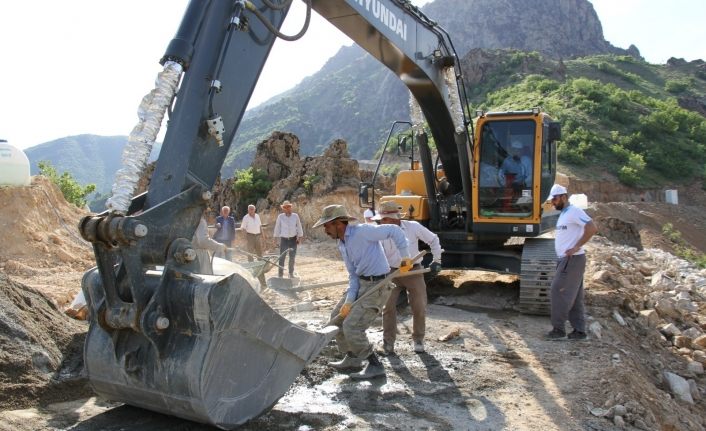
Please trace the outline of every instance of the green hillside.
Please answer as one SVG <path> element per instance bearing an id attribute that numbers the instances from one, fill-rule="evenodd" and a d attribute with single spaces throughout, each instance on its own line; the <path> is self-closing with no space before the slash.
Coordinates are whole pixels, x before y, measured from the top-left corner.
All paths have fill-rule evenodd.
<path id="1" fill-rule="evenodd" d="M 96 184 L 98 192 L 108 192 L 112 186 L 115 172 L 120 168 L 122 152 L 127 140 L 127 136 L 113 136 L 109 137 L 92 135 L 78 135 L 59 139 L 38 145 L 25 150 L 30 163 L 31 176 L 39 173 L 38 162 L 47 160 L 59 173 L 69 172 L 80 185 L 92 184 Z"/>
<path id="2" fill-rule="evenodd" d="M 563 61 L 548 60 L 538 54 L 515 51 L 499 51 L 491 68 L 474 84 L 468 84 L 474 109 L 493 110 L 513 110 L 539 106 L 563 124 L 562 137 L 558 150 L 559 161 L 584 178 L 596 178 L 611 174 L 627 185 L 646 186 L 685 183 L 706 178 L 706 67 L 703 61 L 686 62 L 675 59 L 666 65 L 653 65 L 629 56 L 601 55 Z M 472 57 L 463 60 L 472 63 Z"/>

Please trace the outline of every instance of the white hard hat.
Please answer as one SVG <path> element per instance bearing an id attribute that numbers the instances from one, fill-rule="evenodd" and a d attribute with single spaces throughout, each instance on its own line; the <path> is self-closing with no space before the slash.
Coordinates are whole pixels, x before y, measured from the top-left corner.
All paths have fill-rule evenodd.
<path id="1" fill-rule="evenodd" d="M 568 192 L 566 188 L 565 187 L 558 184 L 554 184 L 551 189 L 549 195 L 546 200 L 548 201 L 552 199 L 554 197 L 559 195 L 568 194 Z"/>

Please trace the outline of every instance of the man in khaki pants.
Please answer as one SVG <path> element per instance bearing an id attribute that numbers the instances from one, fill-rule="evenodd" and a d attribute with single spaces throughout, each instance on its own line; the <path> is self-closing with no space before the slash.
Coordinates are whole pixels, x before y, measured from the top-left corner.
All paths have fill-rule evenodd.
<path id="1" fill-rule="evenodd" d="M 426 286 L 423 274 L 415 274 L 394 279 L 394 287 L 383 309 L 383 348 L 385 355 L 393 354 L 397 330 L 397 317 L 396 304 L 401 290 L 406 289 L 413 316 L 413 330 L 412 335 L 414 352 L 419 353 L 424 353 L 425 319 L 427 300 Z M 414 256 L 418 254 L 418 241 L 422 241 L 430 246 L 433 258 L 430 268 L 434 275 L 440 271 L 442 250 L 438 236 L 417 222 L 409 220 L 403 220 L 399 205 L 393 201 L 388 201 L 381 204 L 377 214 L 374 219 L 379 220 L 382 225 L 391 224 L 399 226 L 407 237 L 410 254 Z M 393 270 L 398 267 L 401 257 L 391 242 L 387 240 L 382 242 L 386 257 Z M 419 262 L 415 262 L 413 270 L 420 268 Z"/>
<path id="2" fill-rule="evenodd" d="M 401 230 L 395 226 L 382 226 L 367 224 L 348 224 L 356 218 L 349 216 L 343 205 L 329 205 L 323 209 L 322 215 L 312 228 L 323 226 L 326 234 L 331 238 L 337 240 L 338 247 L 349 275 L 349 287 L 332 311 L 331 320 L 341 317 L 340 330 L 336 337 L 339 351 L 346 356 L 340 361 L 332 362 L 328 365 L 340 370 L 361 368 L 366 359 L 368 363 L 364 370 L 349 376 L 354 379 L 369 379 L 385 375 L 385 370 L 374 352 L 365 332 L 379 314 L 390 292 L 386 288 L 373 291 L 381 281 L 385 279 L 390 270 L 380 242 L 390 238 L 401 254 L 400 271 L 408 271 L 412 266 L 406 240 Z"/>

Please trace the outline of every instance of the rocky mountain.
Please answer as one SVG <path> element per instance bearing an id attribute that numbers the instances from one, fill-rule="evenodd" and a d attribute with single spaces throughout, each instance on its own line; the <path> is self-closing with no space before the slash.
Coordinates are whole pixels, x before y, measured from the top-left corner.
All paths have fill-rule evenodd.
<path id="1" fill-rule="evenodd" d="M 495 49 L 508 48 L 526 51 L 536 51 L 547 57 L 555 59 L 576 57 L 606 53 L 627 54 L 639 57 L 639 51 L 633 45 L 627 50 L 614 47 L 604 39 L 601 23 L 591 3 L 585 0 L 436 0 L 423 8 L 424 13 L 436 20 L 449 33 L 460 57 L 473 48 Z"/>
<path id="2" fill-rule="evenodd" d="M 247 112 L 222 170 L 224 176 L 231 176 L 234 169 L 249 166 L 258 143 L 275 130 L 294 133 L 300 138 L 302 155 L 317 155 L 334 139 L 346 139 L 352 156 L 359 159 L 369 159 L 379 147 L 393 121 L 408 118 L 408 91 L 396 76 L 356 45 L 342 48 L 322 69 L 285 94 Z M 633 46 L 627 51 L 614 47 L 604 39 L 601 24 L 591 3 L 586 0 L 437 0 L 421 8 L 427 15 L 438 22 L 449 34 L 460 58 L 473 48 L 513 48 L 525 51 L 537 51 L 550 58 L 556 59 L 605 53 L 629 54 L 639 58 L 639 51 Z"/>

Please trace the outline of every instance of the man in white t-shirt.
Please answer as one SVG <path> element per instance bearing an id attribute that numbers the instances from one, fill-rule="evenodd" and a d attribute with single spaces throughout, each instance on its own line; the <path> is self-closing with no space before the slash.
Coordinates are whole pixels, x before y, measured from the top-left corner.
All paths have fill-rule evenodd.
<path id="1" fill-rule="evenodd" d="M 568 339 L 579 340 L 586 338 L 583 279 L 586 263 L 585 251 L 582 247 L 598 230 L 590 217 L 581 209 L 569 203 L 568 190 L 564 187 L 555 183 L 551 189 L 548 199 L 557 210 L 561 211 L 556 227 L 555 250 L 558 258 L 556 274 L 551 286 L 551 323 L 553 328 L 547 335 L 547 339 L 561 339 L 567 336 L 565 330 L 565 323 L 568 319 L 574 331 L 568 335 Z"/>

